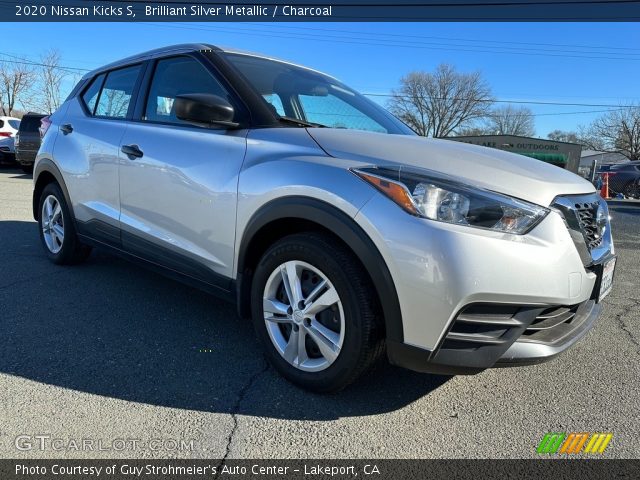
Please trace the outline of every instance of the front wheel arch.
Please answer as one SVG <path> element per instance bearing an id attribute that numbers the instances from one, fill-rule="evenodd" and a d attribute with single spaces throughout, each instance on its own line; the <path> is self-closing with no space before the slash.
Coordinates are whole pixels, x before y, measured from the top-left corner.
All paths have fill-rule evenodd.
<path id="1" fill-rule="evenodd" d="M 385 333 L 388 340 L 402 342 L 404 338 L 400 305 L 394 282 L 385 261 L 374 243 L 359 225 L 348 215 L 326 202 L 308 197 L 292 196 L 274 200 L 264 205 L 253 215 L 246 228 L 239 248 L 236 290 L 238 302 L 238 313 L 243 318 L 251 317 L 250 306 L 251 288 L 253 273 L 263 253 L 275 242 L 284 237 L 295 233 L 319 231 L 329 233 L 350 249 L 362 265 L 369 276 L 375 288 L 384 318 Z"/>

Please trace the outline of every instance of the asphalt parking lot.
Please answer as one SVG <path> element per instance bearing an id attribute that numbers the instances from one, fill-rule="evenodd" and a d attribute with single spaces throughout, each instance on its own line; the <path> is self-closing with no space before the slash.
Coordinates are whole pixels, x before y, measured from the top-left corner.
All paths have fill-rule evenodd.
<path id="1" fill-rule="evenodd" d="M 605 454 L 608 458 L 640 458 L 640 206 L 612 205 L 613 227 L 619 256 L 613 293 L 606 299 L 604 314 L 585 339 L 558 359 L 538 366 L 490 370 L 475 376 L 444 377 L 418 374 L 387 366 L 334 397 L 313 395 L 291 386 L 266 365 L 251 327 L 236 316 L 234 306 L 98 251 L 86 263 L 75 267 L 57 267 L 48 262 L 40 246 L 31 210 L 31 177 L 16 169 L 1 169 L 0 174 L 0 458 L 92 457 L 321 458 L 519 458 L 536 457 L 535 449 L 546 432 L 613 432 L 613 439 Z M 58 439 L 56 451 L 49 440 L 42 451 L 37 435 Z M 85 439 L 95 440 L 94 449 L 73 448 Z M 21 449 L 16 448 L 16 438 L 23 435 Z"/>

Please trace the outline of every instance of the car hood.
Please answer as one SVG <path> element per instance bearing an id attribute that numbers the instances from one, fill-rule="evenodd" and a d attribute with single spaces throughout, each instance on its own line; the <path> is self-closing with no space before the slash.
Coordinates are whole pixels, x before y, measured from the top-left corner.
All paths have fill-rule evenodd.
<path id="1" fill-rule="evenodd" d="M 491 148 L 483 147 L 450 140 L 439 140 L 416 136 L 392 135 L 350 130 L 322 128 L 309 128 L 308 132 L 323 150 L 333 157 L 355 161 L 359 165 L 404 165 L 429 169 L 439 173 L 458 178 L 462 182 L 522 199 L 547 207 L 556 196 L 563 194 L 581 194 L 595 192 L 592 184 L 579 176 L 556 166 L 531 158 Z"/>

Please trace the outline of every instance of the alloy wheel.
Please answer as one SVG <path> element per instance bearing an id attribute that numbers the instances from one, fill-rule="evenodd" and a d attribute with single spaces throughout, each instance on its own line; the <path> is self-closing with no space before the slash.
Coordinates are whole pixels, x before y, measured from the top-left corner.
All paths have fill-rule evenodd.
<path id="1" fill-rule="evenodd" d="M 41 219 L 41 226 L 46 246 L 51 253 L 57 254 L 62 248 L 64 240 L 64 217 L 60 203 L 54 195 L 50 195 L 45 198 L 42 206 Z"/>
<path id="2" fill-rule="evenodd" d="M 269 336 L 273 344 L 282 357 L 291 365 L 300 370 L 311 372 L 321 371 L 332 365 L 339 356 L 344 341 L 345 329 L 345 318 L 341 299 L 335 287 L 319 269 L 305 262 L 293 260 L 283 263 L 272 272 L 265 285 L 263 297 L 263 309 L 264 319 Z"/>

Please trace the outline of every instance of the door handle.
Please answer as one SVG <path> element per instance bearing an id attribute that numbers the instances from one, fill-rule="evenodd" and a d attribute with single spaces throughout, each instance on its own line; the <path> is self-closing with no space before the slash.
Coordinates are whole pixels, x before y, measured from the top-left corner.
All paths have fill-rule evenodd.
<path id="1" fill-rule="evenodd" d="M 73 128 L 71 124 L 63 124 L 60 128 L 60 129 L 64 135 L 67 135 L 73 132 Z"/>
<path id="2" fill-rule="evenodd" d="M 139 145 L 132 144 L 130 145 L 123 145 L 121 148 L 122 153 L 126 154 L 129 158 L 130 160 L 134 160 L 143 156 L 143 151 L 137 146 Z"/>

